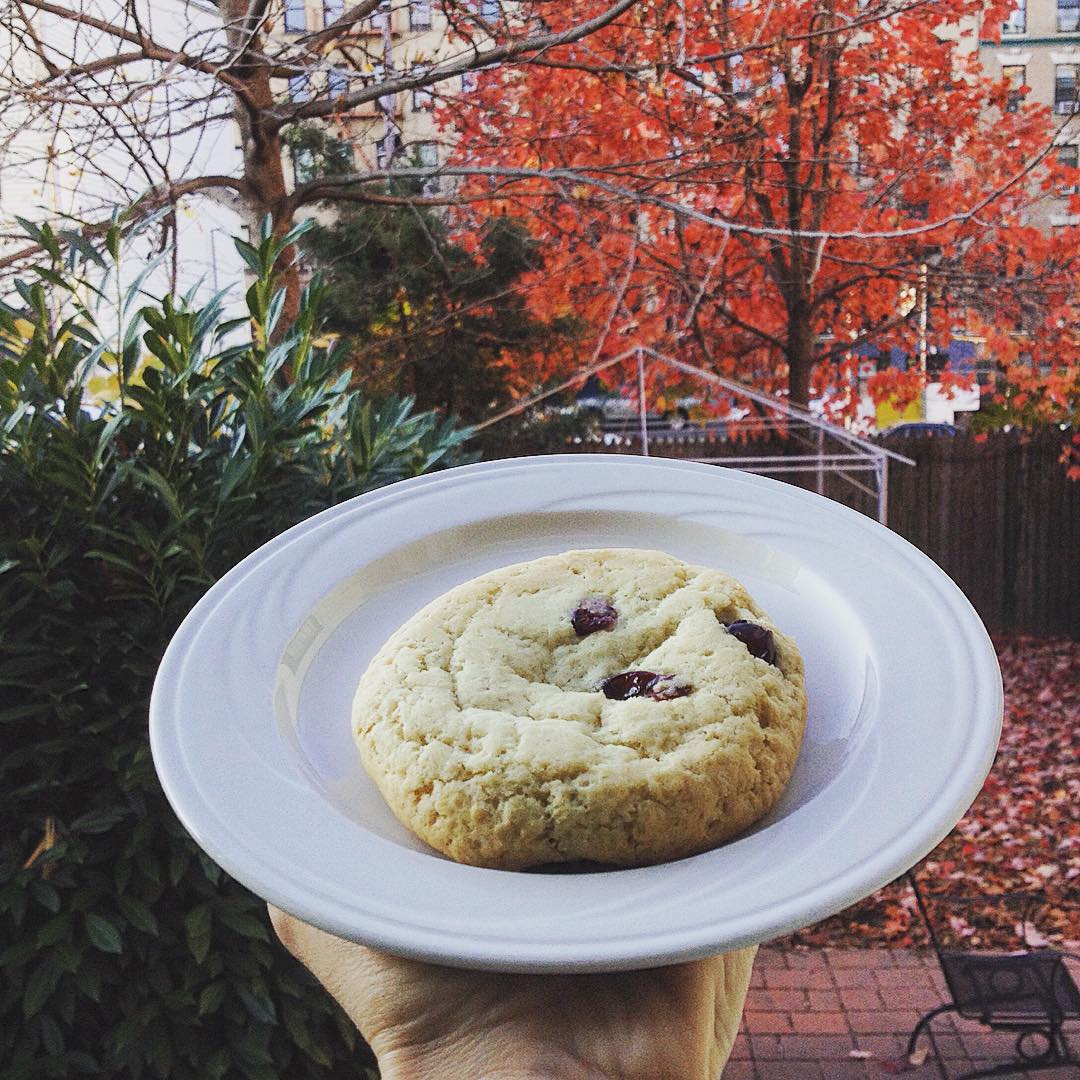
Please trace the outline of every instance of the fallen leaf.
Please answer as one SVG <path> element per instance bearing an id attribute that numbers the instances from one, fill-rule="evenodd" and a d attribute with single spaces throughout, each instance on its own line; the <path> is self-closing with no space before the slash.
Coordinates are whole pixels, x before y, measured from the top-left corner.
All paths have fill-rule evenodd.
<path id="1" fill-rule="evenodd" d="M 1080 802 L 1080 781 L 1074 764 L 1080 759 L 1080 641 L 1016 635 L 994 639 L 1005 691 L 1005 715 L 997 758 L 979 796 L 949 836 L 914 870 L 925 894 L 959 894 L 975 898 L 949 910 L 945 903 L 930 902 L 936 925 L 951 945 L 969 948 L 1009 951 L 1023 948 L 1024 919 L 1029 920 L 1028 941 L 1057 948 L 1080 938 L 1080 906 L 1067 895 L 1080 879 L 1080 838 L 1076 834 L 1076 807 Z M 780 943 L 802 947 L 920 947 L 928 944 L 925 927 L 907 882 L 902 878 L 837 915 L 795 933 Z M 1023 900 L 1001 900 L 1002 894 L 1034 894 L 1039 902 L 1025 913 Z"/>

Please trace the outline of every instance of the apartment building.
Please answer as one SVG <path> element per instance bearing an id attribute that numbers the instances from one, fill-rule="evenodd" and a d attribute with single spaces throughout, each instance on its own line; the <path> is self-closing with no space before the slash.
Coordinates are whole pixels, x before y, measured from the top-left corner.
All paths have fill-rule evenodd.
<path id="1" fill-rule="evenodd" d="M 1014 89 L 1009 107 L 1018 108 L 1022 102 L 1034 101 L 1051 107 L 1058 129 L 1056 154 L 1062 163 L 1076 169 L 1080 163 L 1080 0 L 1019 0 L 1003 27 L 1000 42 L 980 41 L 980 58 L 988 75 L 1008 77 Z M 1040 223 L 1051 228 L 1080 223 L 1080 217 L 1068 214 L 1065 199 L 1075 191 L 1075 187 L 1067 187 L 1046 207 Z"/>
<path id="2" fill-rule="evenodd" d="M 389 73 L 410 71 L 433 64 L 462 50 L 462 42 L 453 40 L 451 24 L 440 5 L 430 0 L 386 0 L 364 21 L 357 36 L 350 41 L 348 59 L 331 54 L 326 63 L 279 86 L 279 90 L 295 101 L 315 95 L 335 97 L 353 90 L 356 80 L 379 82 Z M 434 122 L 434 107 L 438 97 L 469 92 L 475 85 L 476 74 L 469 73 L 434 86 L 383 97 L 352 110 L 340 121 L 337 132 L 352 145 L 356 167 L 386 167 L 391 159 L 433 168 L 446 160 L 448 145 Z M 324 29 L 345 13 L 345 0 L 285 0 L 280 31 L 283 38 L 302 41 L 305 35 Z M 473 0 L 458 5 L 454 17 L 474 35 L 483 35 L 485 26 L 503 19 L 502 0 Z M 291 166 L 296 181 L 304 180 L 312 164 L 306 151 L 293 151 Z M 429 192 L 439 189 L 437 177 L 428 184 Z"/>

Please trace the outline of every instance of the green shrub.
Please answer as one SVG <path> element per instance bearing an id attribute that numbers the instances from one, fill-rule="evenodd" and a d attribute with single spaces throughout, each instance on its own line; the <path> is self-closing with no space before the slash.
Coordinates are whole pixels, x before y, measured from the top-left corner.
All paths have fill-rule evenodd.
<path id="1" fill-rule="evenodd" d="M 279 326 L 284 297 L 272 268 L 285 245 L 264 232 L 257 246 L 237 242 L 255 277 L 247 295 L 248 318 L 227 321 L 220 295 L 203 307 L 173 296 L 142 307 L 141 278 L 120 293 L 121 232 L 113 227 L 100 254 L 78 237 L 65 257 L 49 229 L 36 231 L 51 258 L 18 286 L 18 307 L 0 308 L 0 805 L 0 1077 L 218 1077 L 357 1077 L 371 1058 L 342 1014 L 271 938 L 263 905 L 201 853 L 168 808 L 152 768 L 147 739 L 148 698 L 158 661 L 177 624 L 211 583 L 259 544 L 313 512 L 389 481 L 459 460 L 462 432 L 400 398 L 376 404 L 351 391 L 333 350 L 317 341 L 319 283 L 306 289 L 295 324 Z M 117 377 L 119 400 L 88 406 L 87 380 L 104 366 Z M 106 288 L 86 283 L 94 262 L 110 274 Z M 121 293 L 109 315 L 103 298 Z"/>

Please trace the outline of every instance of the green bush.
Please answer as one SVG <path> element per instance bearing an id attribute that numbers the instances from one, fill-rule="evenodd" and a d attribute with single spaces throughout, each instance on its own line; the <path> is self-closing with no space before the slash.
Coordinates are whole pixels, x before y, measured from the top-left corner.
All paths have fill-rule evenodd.
<path id="1" fill-rule="evenodd" d="M 100 254 L 76 236 L 66 256 L 48 228 L 35 232 L 50 258 L 17 286 L 17 305 L 0 308 L 0 732 L 4 751 L 0 764 L 0 1071 L 4 1078 L 72 1076 L 203 1078 L 357 1077 L 371 1057 L 337 1008 L 271 939 L 264 906 L 201 853 L 173 816 L 156 781 L 147 741 L 147 703 L 159 658 L 181 619 L 212 582 L 260 543 L 322 508 L 390 481 L 461 459 L 462 431 L 400 398 L 375 404 L 352 391 L 333 350 L 317 340 L 319 283 L 306 289 L 295 324 L 279 326 L 284 297 L 272 267 L 293 236 L 238 245 L 253 273 L 245 319 L 225 320 L 222 296 L 198 308 L 189 296 L 145 304 L 140 279 L 120 291 L 121 231 L 113 227 Z M 87 382 L 104 367 L 117 377 L 118 401 L 88 405 Z M 87 283 L 94 263 L 109 275 L 105 286 Z"/>

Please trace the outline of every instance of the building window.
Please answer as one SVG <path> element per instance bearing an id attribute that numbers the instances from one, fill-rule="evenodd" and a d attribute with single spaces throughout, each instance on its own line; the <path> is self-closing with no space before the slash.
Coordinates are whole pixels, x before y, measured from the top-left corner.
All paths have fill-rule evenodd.
<path id="1" fill-rule="evenodd" d="M 1026 33 L 1026 0 L 1019 0 L 1007 19 L 1002 25 L 1002 36 L 1017 35 L 1022 35 Z"/>
<path id="2" fill-rule="evenodd" d="M 432 6 L 430 0 L 411 0 L 409 7 L 409 18 L 410 28 L 414 30 L 426 30 L 432 27 Z"/>
<path id="3" fill-rule="evenodd" d="M 1071 182 L 1067 181 L 1058 191 L 1058 195 L 1062 197 L 1070 197 L 1080 192 L 1080 175 L 1076 175 L 1080 167 L 1080 146 L 1074 144 L 1061 146 L 1058 151 L 1057 160 L 1060 167 L 1067 170 L 1071 170 L 1072 174 L 1070 178 Z"/>
<path id="4" fill-rule="evenodd" d="M 292 153 L 293 168 L 295 183 L 300 184 L 308 183 L 315 178 L 315 162 L 313 152 L 308 148 L 293 148 Z"/>
<path id="5" fill-rule="evenodd" d="M 310 93 L 308 77 L 305 73 L 292 76 L 288 79 L 289 96 L 292 101 L 297 102 L 304 102 L 310 99 Z"/>
<path id="6" fill-rule="evenodd" d="M 1026 74 L 1026 68 L 1022 65 L 1005 65 L 1002 69 L 1002 76 L 1009 86 L 1009 90 L 1006 105 L 1006 112 L 1016 112 L 1023 100 Z"/>
<path id="7" fill-rule="evenodd" d="M 419 167 L 435 169 L 439 166 L 437 144 L 433 142 L 423 142 L 416 145 L 416 157 Z M 423 180 L 421 189 L 423 194 L 430 195 L 438 191 L 439 187 L 439 179 L 436 175 Z"/>
<path id="8" fill-rule="evenodd" d="M 501 6 L 498 0 L 466 0 L 466 6 L 472 11 L 479 14 L 480 18 L 488 22 L 492 22 L 498 19 L 501 14 Z"/>
<path id="9" fill-rule="evenodd" d="M 397 77 L 397 73 L 392 70 L 388 73 L 385 64 L 380 61 L 371 65 L 370 74 L 364 77 L 364 86 L 378 86 Z M 377 97 L 375 106 L 377 110 L 389 116 L 393 115 L 397 110 L 396 94 L 391 93 Z"/>
<path id="10" fill-rule="evenodd" d="M 384 31 L 389 25 L 390 13 L 391 9 L 390 0 L 383 0 L 379 7 L 369 18 L 369 24 L 372 29 L 378 31 Z"/>
<path id="11" fill-rule="evenodd" d="M 478 87 L 478 81 L 479 79 L 477 71 L 467 71 L 462 73 L 461 78 L 461 89 L 463 93 L 470 93 L 475 91 Z"/>
<path id="12" fill-rule="evenodd" d="M 375 144 L 376 160 L 377 168 L 381 170 L 386 169 L 388 165 L 388 139 L 384 137 L 377 140 Z"/>
<path id="13" fill-rule="evenodd" d="M 850 162 L 853 174 L 857 178 L 864 179 L 870 176 L 870 170 L 865 152 L 858 137 L 852 140 L 851 149 Z"/>
<path id="14" fill-rule="evenodd" d="M 350 75 L 349 70 L 344 68 L 332 68 L 327 74 L 327 89 L 330 99 L 336 99 L 345 96 L 349 91 Z"/>
<path id="15" fill-rule="evenodd" d="M 285 0 L 284 17 L 284 27 L 287 32 L 302 32 L 307 30 L 307 22 L 306 9 L 304 0 Z"/>
<path id="16" fill-rule="evenodd" d="M 1072 33 L 1080 30 L 1080 0 L 1057 0 L 1057 31 L 1064 33 Z"/>
<path id="17" fill-rule="evenodd" d="M 414 87 L 412 91 L 412 107 L 413 111 L 425 111 L 431 109 L 434 104 L 434 90 L 432 86 L 428 86 Z M 428 69 L 426 65 L 419 65 L 414 69 L 414 73 L 425 73 Z"/>
<path id="18" fill-rule="evenodd" d="M 1069 64 L 1055 66 L 1055 87 L 1054 110 L 1057 115 L 1067 115 L 1080 112 L 1080 101 L 1077 97 L 1077 64 Z"/>
<path id="19" fill-rule="evenodd" d="M 323 26 L 328 26 L 341 17 L 344 13 L 344 0 L 324 0 L 323 5 Z"/>

